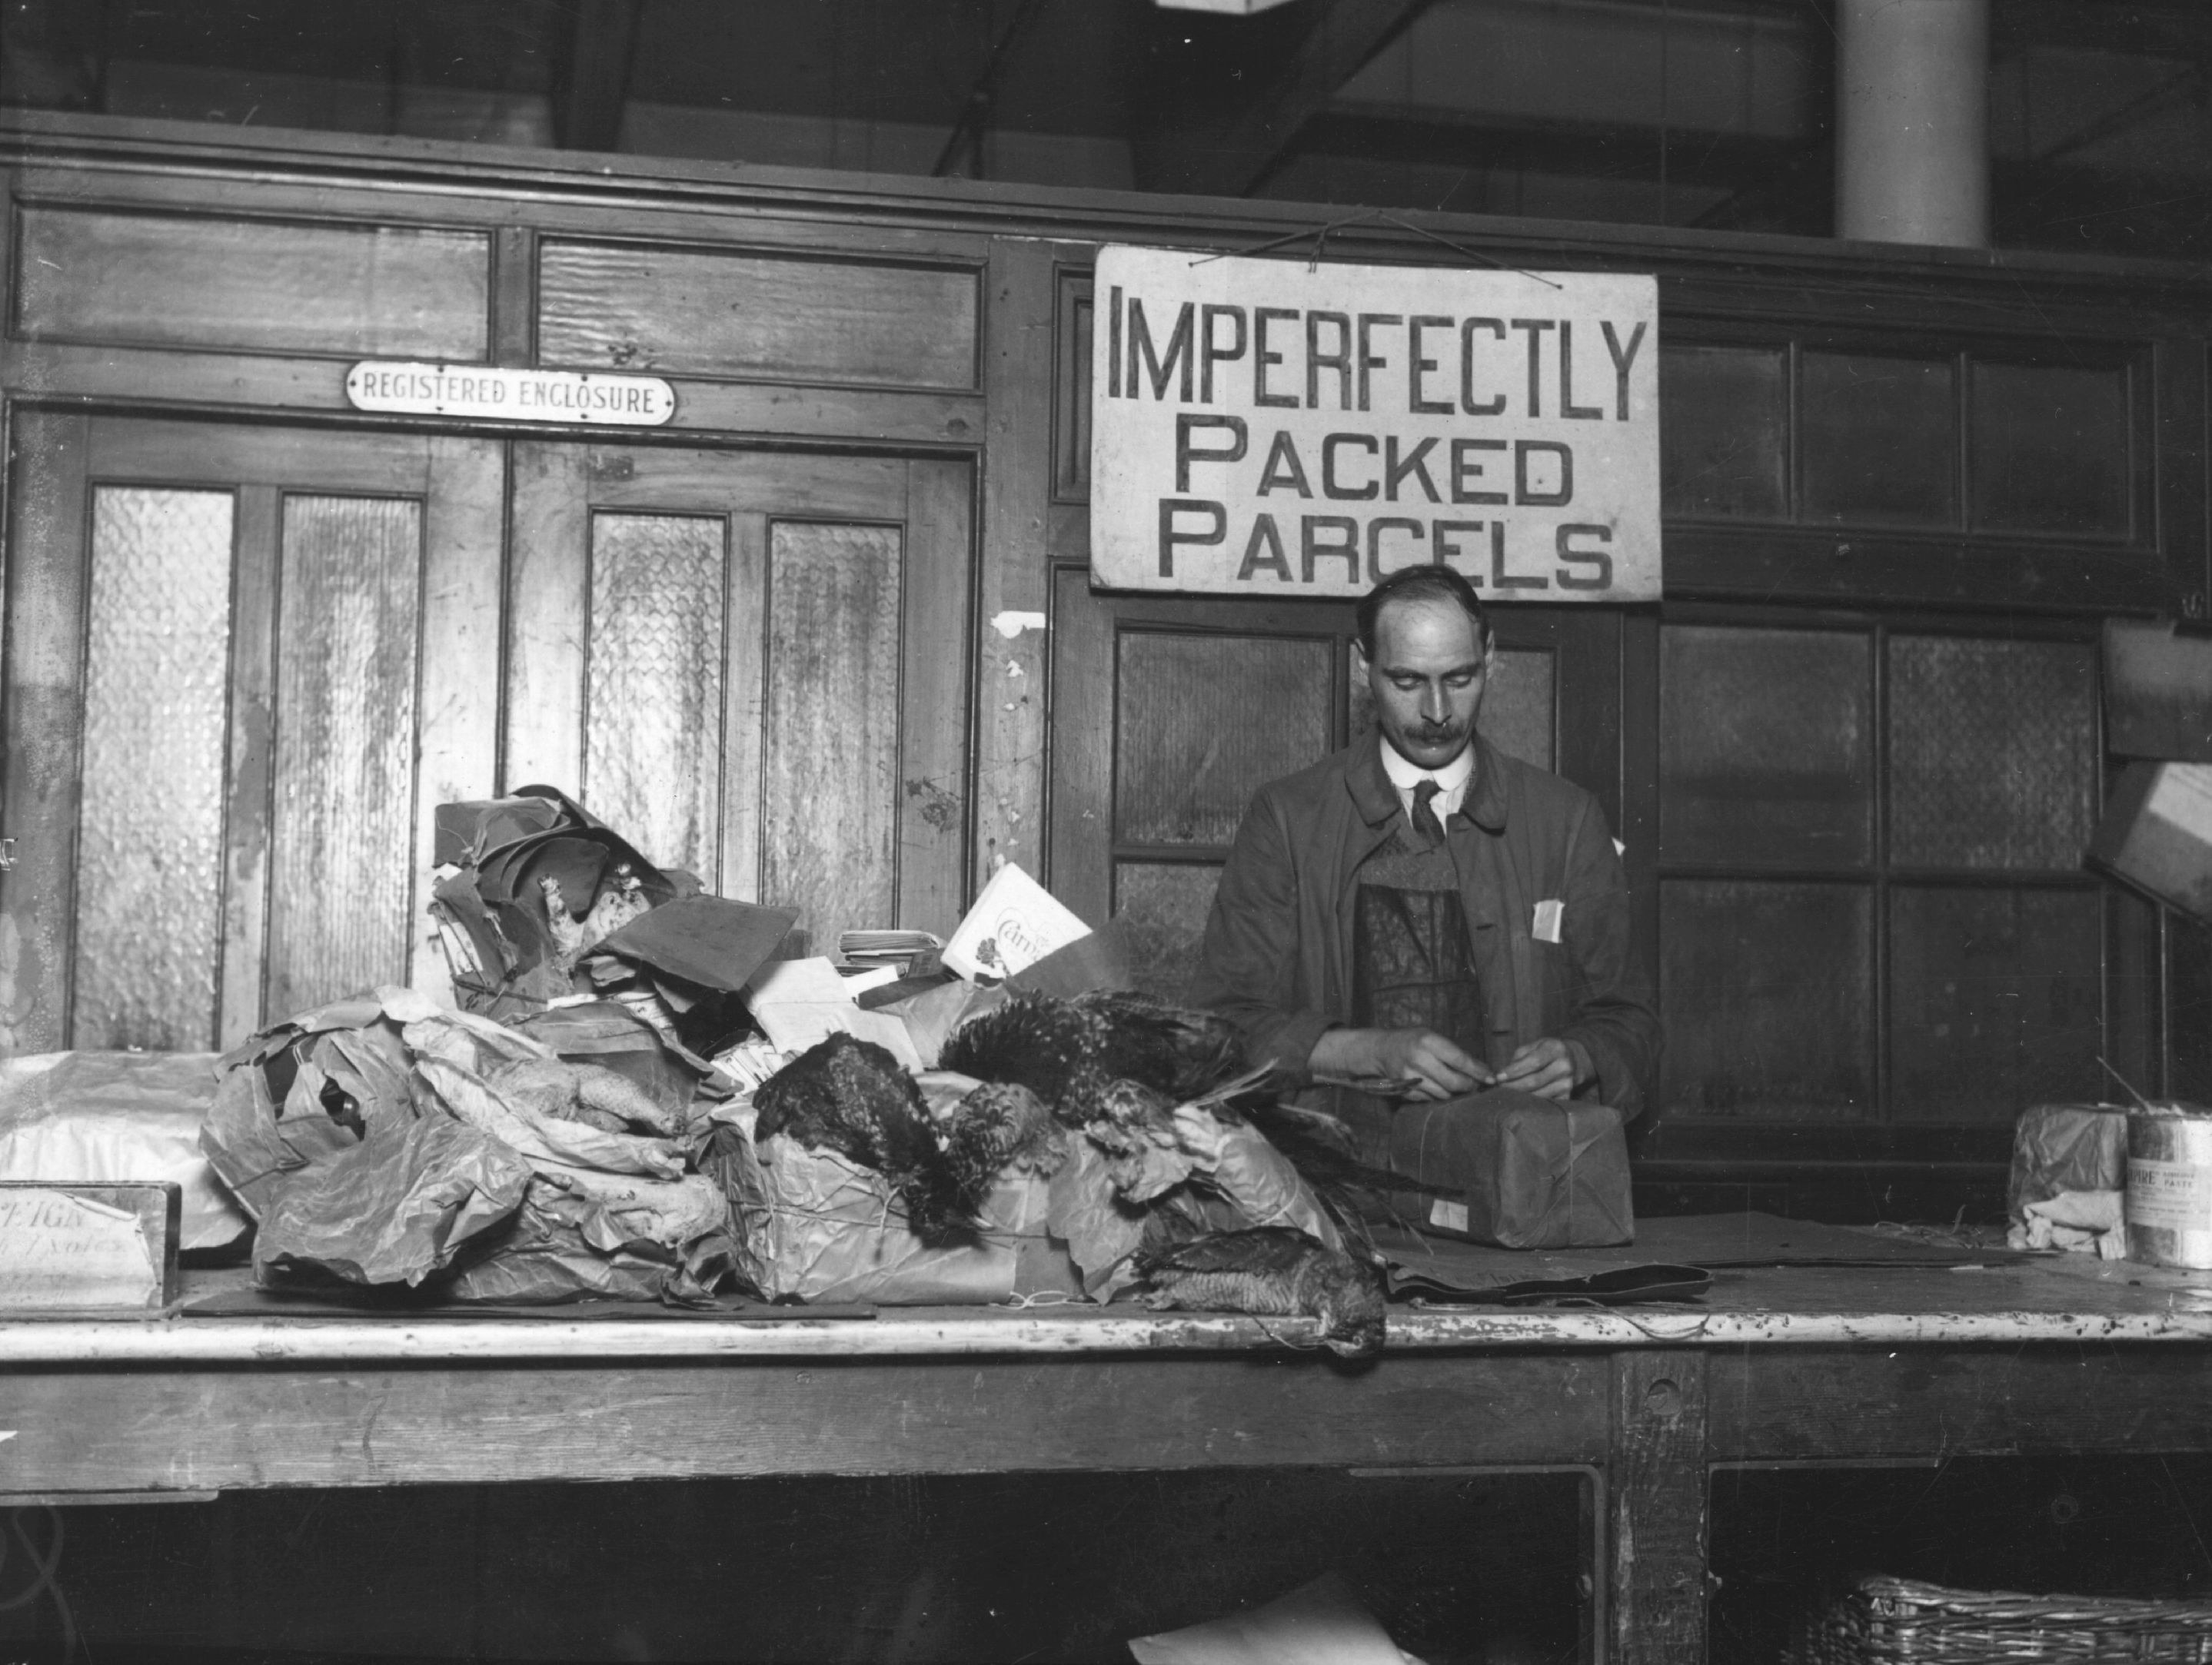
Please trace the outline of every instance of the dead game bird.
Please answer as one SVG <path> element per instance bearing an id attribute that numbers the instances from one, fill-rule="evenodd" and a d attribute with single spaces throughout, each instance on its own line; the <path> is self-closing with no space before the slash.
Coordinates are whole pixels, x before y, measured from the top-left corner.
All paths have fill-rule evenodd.
<path id="1" fill-rule="evenodd" d="M 1385 1292 L 1379 1268 L 1341 1251 L 1331 1250 L 1306 1232 L 1286 1227 L 1270 1226 L 1217 1233 L 1138 1253 L 1134 1266 L 1149 1286 L 1144 1302 L 1155 1310 L 1224 1311 L 1264 1316 L 1310 1316 L 1321 1320 L 1322 1343 L 1343 1358 L 1369 1358 L 1382 1351 L 1386 1327 Z"/>
<path id="2" fill-rule="evenodd" d="M 1134 993 L 1097 991 L 1066 1001 L 1040 995 L 1017 995 L 962 1026 L 945 1045 L 939 1066 L 988 1081 L 1019 1083 L 1036 1094 L 1064 1125 L 1076 1127 L 1095 1119 L 1097 1097 L 1114 1080 L 1133 1080 L 1177 1103 L 1195 1098 L 1242 1067 L 1241 1041 L 1232 1026 L 1212 1014 L 1170 1006 Z"/>
<path id="3" fill-rule="evenodd" d="M 935 1128 L 918 1086 L 890 1051 L 840 1031 L 801 1054 L 756 1091 L 756 1140 L 761 1142 L 779 1133 L 811 1148 L 830 1150 L 881 1176 L 899 1198 L 914 1235 L 930 1243 L 974 1227 L 977 1206 L 993 1176 L 957 1173 L 938 1143 Z"/>
<path id="4" fill-rule="evenodd" d="M 1085 1024 L 1070 1003 L 1040 996 L 1017 995 L 960 1026 L 939 1053 L 939 1067 L 993 1083 L 1018 1085 L 1032 1091 L 1048 1108 L 1054 1109 L 1076 1070 L 1084 1063 L 1091 1043 Z"/>
<path id="5" fill-rule="evenodd" d="M 1099 1038 L 1091 1059 L 1106 1078 L 1139 1081 L 1180 1103 L 1196 1098 L 1240 1072 L 1245 1064 L 1241 1035 L 1227 1020 L 1212 1012 L 1170 1006 L 1135 992 L 1097 991 L 1079 995 L 1073 1003 L 1090 1018 Z"/>
<path id="6" fill-rule="evenodd" d="M 1059 1168 L 1065 1155 L 1060 1130 L 1035 1092 L 1018 1084 L 985 1084 L 971 1091 L 954 1109 L 945 1142 L 945 1155 L 951 1170 L 963 1187 L 981 1197 L 1011 1164 L 1024 1162 L 1041 1176 L 1048 1177 Z"/>
<path id="7" fill-rule="evenodd" d="M 1083 1097 L 1085 1120 L 1082 1132 L 1106 1157 L 1107 1171 L 1115 1192 L 1126 1201 L 1139 1204 L 1152 1200 L 1188 1177 L 1194 1164 L 1176 1134 L 1174 1103 L 1164 1094 L 1133 1079 L 1116 1079 Z"/>

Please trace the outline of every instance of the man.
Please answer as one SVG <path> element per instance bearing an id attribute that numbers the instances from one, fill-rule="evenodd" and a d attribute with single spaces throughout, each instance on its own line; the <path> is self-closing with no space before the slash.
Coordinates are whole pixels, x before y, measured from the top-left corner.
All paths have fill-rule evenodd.
<path id="1" fill-rule="evenodd" d="M 1388 575 L 1359 605 L 1356 667 L 1372 691 L 1378 732 L 1258 793 L 1241 824 L 1207 926 L 1191 999 L 1240 1025 L 1254 1061 L 1271 1060 L 1294 1079 L 1389 1084 L 1388 1094 L 1436 1102 L 1503 1085 L 1552 1099 L 1605 1103 L 1629 1119 L 1641 1109 L 1661 1041 L 1646 981 L 1630 953 L 1630 895 L 1603 812 L 1583 788 L 1496 751 L 1475 729 L 1495 651 L 1479 597 L 1458 573 L 1430 564 Z"/>

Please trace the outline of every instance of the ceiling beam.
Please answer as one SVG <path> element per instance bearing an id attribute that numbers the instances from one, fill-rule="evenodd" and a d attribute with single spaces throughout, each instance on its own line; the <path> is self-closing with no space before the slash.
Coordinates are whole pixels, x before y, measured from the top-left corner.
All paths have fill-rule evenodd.
<path id="1" fill-rule="evenodd" d="M 1423 9 L 1428 0 L 1308 0 L 1257 16 L 1226 19 L 1172 11 L 1155 14 L 1144 84 L 1152 97 L 1138 110 L 1131 150 L 1140 189 L 1239 197 L 1252 191 L 1279 165 L 1300 130 L 1366 61 Z"/>
<path id="2" fill-rule="evenodd" d="M 568 0 L 563 9 L 573 14 L 565 30 L 556 12 L 556 46 L 552 58 L 550 101 L 556 143 L 565 149 L 611 151 L 617 148 L 643 0 Z"/>

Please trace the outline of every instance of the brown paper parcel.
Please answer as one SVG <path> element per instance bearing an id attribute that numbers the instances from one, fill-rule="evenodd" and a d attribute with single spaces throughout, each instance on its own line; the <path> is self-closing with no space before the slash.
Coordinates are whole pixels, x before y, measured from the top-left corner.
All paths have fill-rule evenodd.
<path id="1" fill-rule="evenodd" d="M 2125 1187 L 2128 1113 L 2116 1107 L 2079 1103 L 2051 1103 L 2030 1106 L 2016 1122 L 2008 1185 L 2008 1218 L 2014 1226 L 2027 1227 L 2029 1205 L 2046 1201 L 2063 1193 L 2117 1192 Z"/>
<path id="2" fill-rule="evenodd" d="M 737 1225 L 737 1272 L 765 1298 L 889 1304 L 985 1304 L 1046 1293 L 1082 1297 L 1082 1280 L 1063 1245 L 1048 1236 L 1048 1182 L 1018 1167 L 1002 1174 L 983 1200 L 977 1234 L 932 1247 L 909 1231 L 884 1177 L 832 1152 L 811 1149 L 779 1133 L 755 1146 L 751 1109 L 733 1110 L 729 1119 L 744 1137 L 729 1144 L 726 1176 Z"/>
<path id="3" fill-rule="evenodd" d="M 1400 1107 L 1391 1125 L 1389 1167 L 1424 1187 L 1393 1194 L 1393 1206 L 1407 1224 L 1510 1249 L 1595 1247 L 1629 1243 L 1634 1236 L 1629 1168 L 1621 1120 L 1613 1108 L 1553 1102 L 1510 1089 L 1497 1089 L 1466 1098 Z"/>

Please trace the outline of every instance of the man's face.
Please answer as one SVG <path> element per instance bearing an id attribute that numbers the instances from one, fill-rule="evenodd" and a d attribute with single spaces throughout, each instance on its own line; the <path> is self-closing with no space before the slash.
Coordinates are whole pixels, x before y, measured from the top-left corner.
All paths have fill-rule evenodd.
<path id="1" fill-rule="evenodd" d="M 1376 653 L 1371 661 L 1361 655 L 1382 734 L 1404 757 L 1425 769 L 1434 770 L 1450 763 L 1471 744 L 1491 665 L 1491 649 L 1480 641 L 1476 623 L 1459 606 L 1448 601 L 1418 599 L 1385 604 L 1376 623 Z"/>

